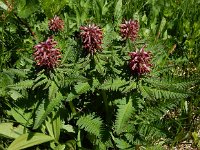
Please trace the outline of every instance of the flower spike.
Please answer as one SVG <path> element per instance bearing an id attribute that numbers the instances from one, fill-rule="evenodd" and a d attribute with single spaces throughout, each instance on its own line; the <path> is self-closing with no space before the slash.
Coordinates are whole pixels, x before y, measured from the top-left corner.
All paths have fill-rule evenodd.
<path id="1" fill-rule="evenodd" d="M 145 46 L 144 46 L 139 50 L 138 50 L 135 52 L 130 52 L 129 54 L 131 58 L 129 62 L 130 70 L 131 68 L 132 73 L 140 75 L 150 72 L 150 67 L 153 65 L 150 63 L 151 59 L 151 53 L 149 51 L 147 52 L 144 51 Z"/>
<path id="2" fill-rule="evenodd" d="M 83 46 L 88 52 L 88 53 L 92 54 L 92 55 L 98 51 L 101 51 L 102 47 L 101 47 L 103 36 L 102 29 L 97 26 L 93 24 L 89 24 L 88 26 L 81 26 L 80 28 L 81 32 L 80 35 L 82 39 L 83 45 Z"/>
<path id="3" fill-rule="evenodd" d="M 57 16 L 54 16 L 54 18 L 50 19 L 49 24 L 48 22 L 49 29 L 56 32 L 60 30 L 63 30 L 64 28 L 64 21 Z"/>
<path id="4" fill-rule="evenodd" d="M 139 28 L 139 24 L 137 20 L 133 21 L 135 20 L 131 20 L 127 21 L 125 20 L 120 26 L 120 31 L 122 38 L 127 39 L 129 38 L 131 41 L 135 41 L 136 37 L 137 39 Z"/>
<path id="5" fill-rule="evenodd" d="M 53 40 L 53 37 L 52 36 L 50 37 L 44 42 L 42 42 L 38 44 L 34 47 L 35 49 L 35 51 L 33 55 L 36 62 L 38 66 L 39 66 L 51 69 L 57 66 L 60 60 L 59 60 L 61 57 L 60 49 L 59 48 L 55 48 L 55 47 L 57 44 L 57 42 Z"/>

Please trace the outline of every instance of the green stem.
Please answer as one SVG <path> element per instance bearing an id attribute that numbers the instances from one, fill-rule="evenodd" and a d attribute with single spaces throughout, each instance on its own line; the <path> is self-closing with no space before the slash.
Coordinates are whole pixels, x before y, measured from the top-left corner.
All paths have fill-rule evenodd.
<path id="1" fill-rule="evenodd" d="M 108 106 L 107 96 L 105 90 L 102 90 L 101 92 L 103 99 L 104 104 L 106 113 L 106 117 L 107 123 L 110 119 L 110 116 Z"/>
<path id="2" fill-rule="evenodd" d="M 132 44 L 130 39 L 126 40 L 128 41 L 128 45 L 130 52 L 132 49 Z"/>
<path id="3" fill-rule="evenodd" d="M 81 139 L 81 131 L 82 130 L 78 129 L 77 142 L 77 144 L 78 148 L 82 148 Z"/>
<path id="4" fill-rule="evenodd" d="M 79 149 L 80 148 L 82 147 L 81 140 L 81 131 L 79 127 L 78 130 L 77 141 L 77 145 Z M 76 114 L 77 113 L 75 107 L 76 106 L 74 106 L 72 101 L 69 101 L 69 105 L 71 110 L 73 114 Z"/>
<path id="5" fill-rule="evenodd" d="M 72 101 L 69 101 L 69 105 L 71 110 L 73 114 L 76 114 L 77 113 L 75 107 L 76 106 L 74 106 Z"/>

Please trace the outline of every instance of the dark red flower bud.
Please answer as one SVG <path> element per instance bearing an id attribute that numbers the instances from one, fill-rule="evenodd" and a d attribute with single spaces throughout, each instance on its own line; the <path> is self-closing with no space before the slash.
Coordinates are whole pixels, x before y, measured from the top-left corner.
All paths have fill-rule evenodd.
<path id="1" fill-rule="evenodd" d="M 150 63 L 151 59 L 151 53 L 149 52 L 145 52 L 144 50 L 145 46 L 144 46 L 139 50 L 138 50 L 135 52 L 131 52 L 128 54 L 132 57 L 131 58 L 129 62 L 129 65 L 132 72 L 132 73 L 136 73 L 136 74 L 140 75 L 150 72 L 150 67 L 153 65 Z"/>
<path id="2" fill-rule="evenodd" d="M 139 24 L 137 20 L 133 21 L 133 20 L 126 21 L 125 19 L 124 24 L 123 22 L 120 26 L 120 31 L 122 38 L 127 39 L 129 38 L 131 41 L 135 41 L 135 40 L 138 35 L 139 28 Z"/>
<path id="3" fill-rule="evenodd" d="M 101 50 L 103 48 L 101 47 L 103 36 L 102 37 L 103 32 L 102 34 L 102 29 L 101 29 L 97 26 L 93 24 L 91 25 L 85 26 L 81 26 L 80 28 L 81 32 L 80 35 L 82 39 L 83 45 L 83 46 L 88 52 L 89 53 L 93 55 L 97 51 Z"/>
<path id="4" fill-rule="evenodd" d="M 57 16 L 53 16 L 55 17 L 51 19 L 50 20 L 48 24 L 50 30 L 55 31 L 63 30 L 64 28 L 64 21 Z"/>
<path id="5" fill-rule="evenodd" d="M 52 69 L 53 68 L 57 66 L 60 60 L 59 60 L 61 57 L 60 49 L 59 48 L 55 48 L 55 47 L 57 44 L 57 42 L 53 40 L 53 37 L 50 37 L 46 40 L 48 41 L 42 42 L 38 44 L 34 47 L 35 49 L 35 51 L 33 55 L 38 66 L 39 66 Z"/>

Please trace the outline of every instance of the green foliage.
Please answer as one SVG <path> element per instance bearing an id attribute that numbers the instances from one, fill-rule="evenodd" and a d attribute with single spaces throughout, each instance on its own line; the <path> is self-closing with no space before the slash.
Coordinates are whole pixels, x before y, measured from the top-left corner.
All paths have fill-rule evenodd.
<path id="1" fill-rule="evenodd" d="M 46 119 L 48 120 L 45 121 L 45 124 L 50 135 L 57 141 L 59 141 L 60 132 L 61 126 L 61 122 L 59 114 L 57 114 L 60 112 L 56 112 L 58 113 L 56 114 L 53 112 L 53 114 L 51 118 L 50 117 Z"/>
<path id="2" fill-rule="evenodd" d="M 77 94 L 81 94 L 86 93 L 89 89 L 90 91 L 90 85 L 87 83 L 77 83 L 79 84 L 75 85 L 75 90 Z"/>
<path id="3" fill-rule="evenodd" d="M 124 140 L 122 139 L 115 139 L 116 144 L 119 149 L 124 149 L 128 150 L 133 149 L 131 145 Z"/>
<path id="4" fill-rule="evenodd" d="M 191 82 L 192 81 L 187 82 L 179 83 L 168 82 L 155 80 L 150 79 L 149 81 L 147 78 L 146 82 L 151 84 L 154 87 L 144 86 L 140 86 L 141 94 L 145 97 L 151 99 L 170 99 L 181 99 L 186 98 L 192 94 L 189 90 L 189 89 L 186 91 L 187 88 L 191 86 L 191 85 L 195 83 L 195 81 Z"/>
<path id="5" fill-rule="evenodd" d="M 9 85 L 8 88 L 16 90 L 22 90 L 30 88 L 33 86 L 33 80 L 24 80 L 26 81 L 22 81 L 13 85 Z"/>
<path id="6" fill-rule="evenodd" d="M 14 127 L 13 124 L 14 123 L 1 123 L 0 126 L 0 135 L 3 136 L 4 136 L 8 138 L 12 138 L 14 139 L 18 137 L 24 133 L 24 127 L 20 125 L 18 127 Z"/>
<path id="7" fill-rule="evenodd" d="M 15 139 L 8 148 L 8 150 L 10 150 L 14 149 L 18 150 L 30 147 L 37 145 L 38 145 L 45 142 L 52 141 L 53 139 L 53 138 L 42 133 L 31 133 L 27 134 L 24 134 Z"/>
<path id="8" fill-rule="evenodd" d="M 100 89 L 106 90 L 110 90 L 114 91 L 119 90 L 121 91 L 122 87 L 126 85 L 128 83 L 124 80 L 119 78 L 115 79 L 109 79 L 103 83 L 100 87 Z"/>
<path id="9" fill-rule="evenodd" d="M 17 5 L 17 8 L 18 16 L 22 18 L 26 18 L 28 17 L 33 13 L 38 10 L 39 6 L 39 4 L 38 0 L 31 0 L 33 1 L 25 0 L 18 0 L 16 1 Z"/>
<path id="10" fill-rule="evenodd" d="M 48 102 L 47 101 L 47 105 L 45 108 L 44 103 L 41 103 L 39 107 L 38 107 L 36 120 L 35 121 L 33 129 L 37 129 L 44 121 L 49 114 L 58 106 L 59 106 L 59 105 L 63 99 L 63 95 L 62 97 L 61 93 L 57 93 L 56 97 Z"/>
<path id="11" fill-rule="evenodd" d="M 13 107 L 12 109 L 11 107 L 11 111 L 10 111 L 14 119 L 19 123 L 23 124 L 24 125 L 28 125 L 32 123 L 33 122 L 31 118 L 30 120 L 32 113 L 30 112 L 25 112 L 25 110 L 18 108 Z"/>
<path id="12" fill-rule="evenodd" d="M 118 25 L 121 21 L 122 19 L 122 0 L 118 0 L 116 3 L 115 9 L 114 12 L 114 17 L 117 22 L 116 24 Z"/>
<path id="13" fill-rule="evenodd" d="M 49 17 L 53 17 L 54 15 L 59 13 L 68 2 L 68 0 L 59 1 L 59 0 L 50 1 L 44 0 L 39 0 L 41 6 L 44 11 L 45 15 Z M 53 6 L 55 7 L 52 7 Z"/>
<path id="14" fill-rule="evenodd" d="M 200 11 L 200 1 L 172 0 L 113 0 L 51 0 L 6 0 L 0 2 L 0 123 L 0 149 L 21 149 L 25 148 L 42 149 L 55 149 L 59 150 L 70 149 L 131 149 L 155 149 L 162 150 L 166 145 L 173 146 L 183 141 L 193 141 L 193 146 L 198 148 L 199 142 L 198 134 L 199 126 L 200 83 L 199 76 L 200 63 L 199 59 L 200 27 L 199 17 Z M 61 60 L 54 69 L 37 66 L 33 56 L 34 46 L 51 36 L 56 40 L 61 53 Z M 95 24 L 103 31 L 102 51 L 90 56 L 83 47 L 83 42 L 80 35 L 80 26 Z M 145 51 L 151 51 L 152 65 L 150 73 L 140 75 L 131 73 L 129 63 L 130 58 L 129 53 L 137 50 L 146 44 Z M 136 41 L 122 39 L 120 32 L 120 24 L 125 20 L 139 20 L 140 28 Z M 64 21 L 64 29 L 56 32 L 49 30 L 48 23 L 56 14 Z"/>
<path id="15" fill-rule="evenodd" d="M 122 105 L 117 106 L 119 107 L 118 111 L 116 115 L 115 128 L 116 133 L 119 134 L 123 132 L 126 132 L 126 130 L 124 130 L 128 123 L 129 119 L 131 119 L 132 116 L 134 112 L 134 108 L 132 106 L 132 102 L 130 99 L 129 102 L 127 104 L 123 105 Z"/>
<path id="16" fill-rule="evenodd" d="M 88 132 L 98 137 L 102 136 L 101 135 L 101 132 L 103 128 L 103 123 L 101 118 L 99 117 L 95 117 L 95 115 L 91 114 L 88 115 L 80 117 L 78 121 L 77 120 L 77 125 L 82 129 L 83 129 Z"/>

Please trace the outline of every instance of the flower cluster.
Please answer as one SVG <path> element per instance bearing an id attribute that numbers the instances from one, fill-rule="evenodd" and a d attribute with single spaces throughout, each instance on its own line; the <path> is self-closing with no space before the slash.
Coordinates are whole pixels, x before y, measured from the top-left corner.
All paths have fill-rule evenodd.
<path id="1" fill-rule="evenodd" d="M 53 40 L 53 37 L 49 37 L 45 42 L 42 42 L 35 46 L 34 49 L 35 47 L 34 57 L 37 64 L 39 66 L 51 69 L 58 65 L 58 64 L 60 60 L 59 60 L 61 57 L 60 49 L 59 48 L 55 48 L 55 47 L 57 44 L 57 42 Z"/>
<path id="2" fill-rule="evenodd" d="M 102 29 L 101 29 L 97 26 L 93 24 L 89 24 L 88 26 L 81 26 L 80 28 L 81 32 L 80 35 L 82 39 L 83 45 L 83 46 L 88 52 L 89 53 L 93 55 L 95 52 L 101 50 L 102 47 L 101 47 L 103 36 L 102 37 L 103 32 L 102 34 Z"/>
<path id="3" fill-rule="evenodd" d="M 57 42 L 53 40 L 52 36 L 47 39 L 47 41 L 39 43 L 39 44 L 34 47 L 35 48 L 34 57 L 36 62 L 38 66 L 40 66 L 48 68 L 53 68 L 57 66 L 60 60 L 61 56 L 60 49 L 55 47 L 57 44 Z M 87 50 L 87 52 L 91 54 L 92 55 L 98 51 L 101 51 L 102 47 L 101 47 L 103 36 L 103 34 L 102 29 L 94 24 L 90 24 L 87 26 L 81 26 L 80 29 L 80 35 L 82 40 L 83 46 L 83 48 Z M 150 72 L 150 67 L 153 65 L 149 62 L 151 61 L 151 56 L 150 52 L 145 52 L 144 50 L 145 46 L 135 52 L 130 52 L 129 54 L 131 57 L 129 64 L 132 73 L 140 75 Z M 130 21 L 123 21 L 125 22 L 120 25 L 120 31 L 122 38 L 127 39 L 129 38 L 132 41 L 134 41 L 138 35 L 139 25 L 138 21 L 128 20 Z M 63 30 L 64 26 L 64 22 L 57 16 L 54 17 L 54 18 L 50 20 L 49 25 L 49 29 L 53 31 Z"/>
<path id="4" fill-rule="evenodd" d="M 64 21 L 57 16 L 53 16 L 55 17 L 51 19 L 50 20 L 48 24 L 50 30 L 54 31 L 58 31 L 63 29 L 64 27 Z"/>
<path id="5" fill-rule="evenodd" d="M 150 72 L 150 67 L 153 65 L 150 63 L 151 59 L 151 53 L 149 52 L 145 52 L 144 50 L 145 46 L 144 46 L 139 50 L 138 50 L 135 52 L 131 52 L 128 54 L 132 57 L 131 58 L 129 62 L 129 65 L 132 72 L 133 73 L 140 75 Z"/>
<path id="6" fill-rule="evenodd" d="M 123 21 L 125 22 L 121 24 L 120 27 L 120 31 L 122 38 L 127 39 L 129 38 L 131 41 L 134 41 L 138 35 L 139 25 L 138 21 L 137 20 L 133 21 L 134 20 L 130 20 L 128 21 Z"/>

